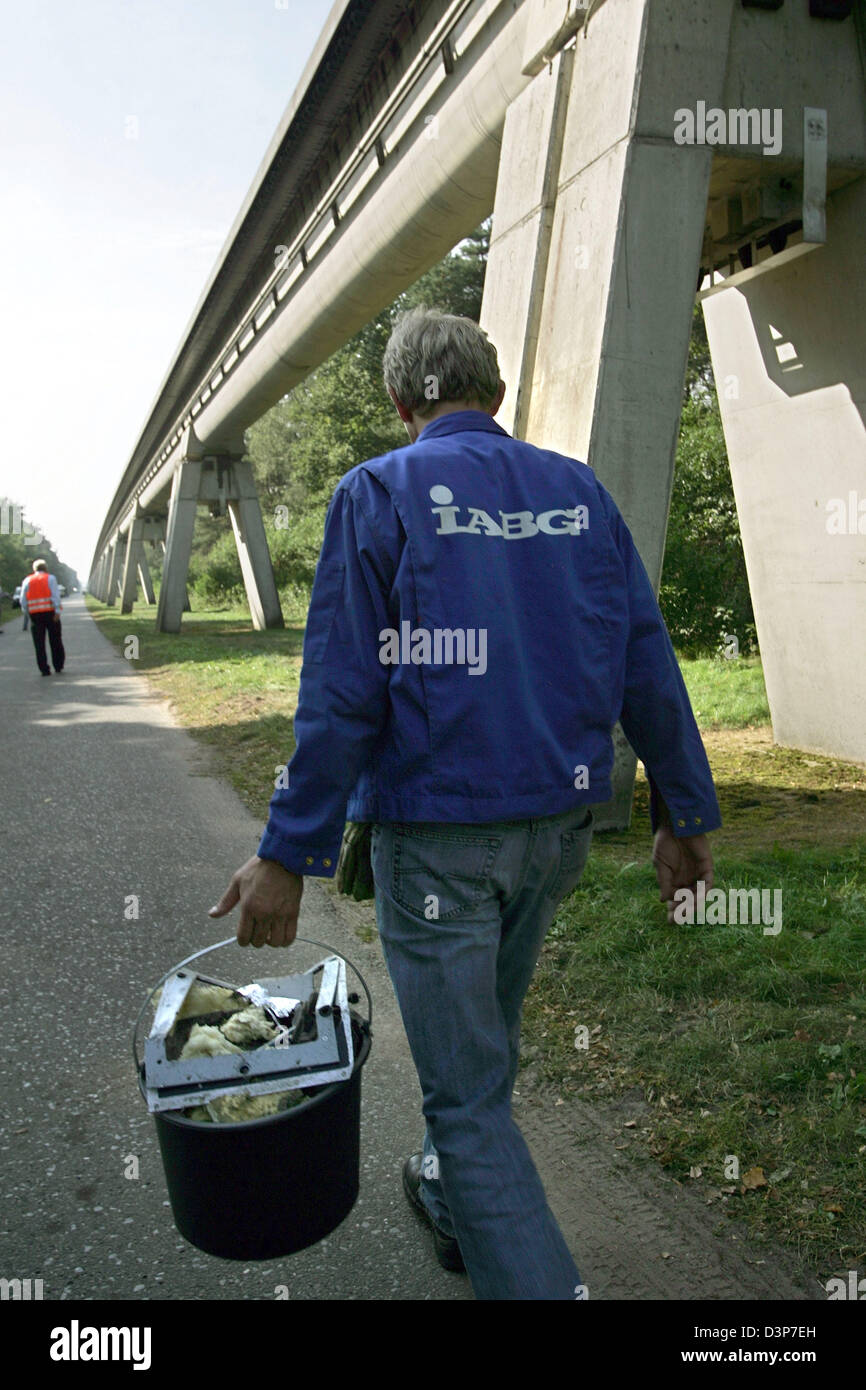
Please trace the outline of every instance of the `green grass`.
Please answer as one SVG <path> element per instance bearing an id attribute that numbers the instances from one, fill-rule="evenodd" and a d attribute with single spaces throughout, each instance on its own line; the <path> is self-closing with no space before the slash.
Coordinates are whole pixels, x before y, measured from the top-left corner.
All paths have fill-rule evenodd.
<path id="1" fill-rule="evenodd" d="M 696 718 L 702 728 L 741 728 L 755 724 L 766 724 L 770 722 L 770 715 L 760 658 L 755 656 L 726 659 L 722 657 L 681 660 L 681 666 Z"/>
<path id="2" fill-rule="evenodd" d="M 794 852 L 774 843 L 762 854 L 717 856 L 716 883 L 722 887 L 782 887 L 782 930 L 765 936 L 761 925 L 668 925 L 646 858 L 626 863 L 599 837 L 580 888 L 562 905 L 545 944 L 525 1011 L 525 1038 L 540 1076 L 563 1093 L 598 1101 L 638 1094 L 646 1104 L 636 1139 L 681 1181 L 699 1184 L 709 1199 L 732 1209 L 754 1227 L 795 1242 L 811 1262 L 830 1273 L 866 1260 L 866 869 L 862 846 Z M 745 1188 L 741 1178 L 760 1167 L 767 1185 Z M 738 1159 L 739 1181 L 731 1180 L 730 1155 Z"/>
<path id="3" fill-rule="evenodd" d="M 725 827 L 712 836 L 718 887 L 782 889 L 783 925 L 778 936 L 764 935 L 761 926 L 669 926 L 649 861 L 651 842 L 646 781 L 638 777 L 630 830 L 597 836 L 581 887 L 559 908 L 527 1000 L 523 1044 L 542 1081 L 595 1104 L 641 1099 L 643 1118 L 622 1135 L 637 1154 L 660 1161 L 679 1182 L 698 1184 L 710 1202 L 737 1215 L 755 1230 L 792 1242 L 823 1279 L 866 1261 L 866 769 L 832 758 L 773 745 L 760 662 L 757 658 L 681 661 L 716 782 Z M 193 612 L 178 636 L 155 633 L 152 608 L 125 617 L 87 597 L 100 628 L 123 650 L 129 636 L 139 637 L 137 666 L 171 702 L 180 721 L 217 751 L 220 767 L 254 813 L 264 821 L 276 768 L 291 755 L 303 626 L 256 634 L 245 610 Z M 574 1046 L 576 1025 L 586 1026 L 591 1044 L 585 1051 Z M 730 1154 L 739 1162 L 739 1178 L 731 1178 Z"/>

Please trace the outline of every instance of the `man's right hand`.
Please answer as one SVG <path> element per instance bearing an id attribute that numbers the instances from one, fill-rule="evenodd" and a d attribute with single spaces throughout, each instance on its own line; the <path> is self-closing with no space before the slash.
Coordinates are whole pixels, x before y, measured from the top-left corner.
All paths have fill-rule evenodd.
<path id="1" fill-rule="evenodd" d="M 698 881 L 704 881 L 707 892 L 713 887 L 713 859 L 709 841 L 706 834 L 677 838 L 670 827 L 662 825 L 657 831 L 654 839 L 652 857 L 659 885 L 661 901 L 667 902 L 667 915 L 669 923 L 673 921 L 674 906 L 673 897 L 678 889 L 687 888 L 696 893 Z"/>

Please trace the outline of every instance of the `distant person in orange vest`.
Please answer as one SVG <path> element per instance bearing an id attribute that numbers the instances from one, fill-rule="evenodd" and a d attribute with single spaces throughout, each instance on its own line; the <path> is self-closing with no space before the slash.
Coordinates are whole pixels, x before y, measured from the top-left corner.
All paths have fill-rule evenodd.
<path id="1" fill-rule="evenodd" d="M 58 582 L 48 571 L 46 561 L 39 559 L 33 562 L 33 574 L 24 579 L 20 598 L 21 608 L 29 617 L 38 666 L 43 676 L 49 676 L 51 671 L 46 658 L 46 634 L 49 639 L 52 663 L 56 674 L 61 674 L 65 663 L 65 653 L 61 632 L 61 601 Z"/>

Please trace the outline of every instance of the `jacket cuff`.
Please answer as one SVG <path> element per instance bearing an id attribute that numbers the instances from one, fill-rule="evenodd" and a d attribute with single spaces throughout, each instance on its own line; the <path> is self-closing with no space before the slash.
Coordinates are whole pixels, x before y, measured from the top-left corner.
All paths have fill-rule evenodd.
<path id="1" fill-rule="evenodd" d="M 675 837 L 686 837 L 709 833 L 720 828 L 722 823 L 717 804 L 699 803 L 684 807 L 672 804 L 668 797 L 663 798 L 657 784 L 649 770 L 645 768 L 650 787 L 650 813 L 652 830 L 654 834 L 662 824 L 668 824 L 668 818 L 662 816 L 662 800 L 667 808 L 670 826 Z"/>
<path id="2" fill-rule="evenodd" d="M 341 843 L 324 851 L 319 847 L 311 848 L 302 846 L 293 841 L 288 841 L 271 831 L 265 830 L 257 851 L 258 857 L 278 862 L 289 871 L 299 875 L 319 876 L 329 878 L 335 876 Z"/>

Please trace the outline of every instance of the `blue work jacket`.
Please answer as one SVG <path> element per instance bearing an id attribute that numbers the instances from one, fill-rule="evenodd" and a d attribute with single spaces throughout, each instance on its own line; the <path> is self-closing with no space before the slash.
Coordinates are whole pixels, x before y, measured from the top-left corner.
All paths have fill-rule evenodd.
<path id="1" fill-rule="evenodd" d="M 424 427 L 415 442 L 359 465 L 342 477 L 330 504 L 308 614 L 295 727 L 296 750 L 276 789 L 258 854 L 300 874 L 334 875 L 345 821 L 480 823 L 540 817 L 611 798 L 612 728 L 618 722 L 649 775 L 653 829 L 661 792 L 678 836 L 709 832 L 722 824 L 711 772 L 670 639 L 632 536 L 610 495 L 584 463 L 512 438 L 489 414 L 472 410 L 441 415 Z"/>

